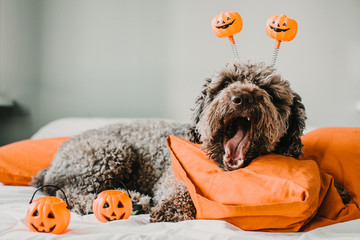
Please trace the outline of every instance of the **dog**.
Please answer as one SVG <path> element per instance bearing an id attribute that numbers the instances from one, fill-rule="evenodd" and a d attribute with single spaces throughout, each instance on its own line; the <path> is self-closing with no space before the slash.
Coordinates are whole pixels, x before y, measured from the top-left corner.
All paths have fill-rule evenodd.
<path id="1" fill-rule="evenodd" d="M 174 121 L 148 119 L 116 124 L 97 129 L 87 131 L 68 140 L 59 148 L 49 168 L 42 170 L 34 180 L 33 185 L 38 187 L 49 183 L 61 187 L 66 194 L 72 210 L 81 214 L 91 213 L 92 200 L 96 191 L 103 182 L 104 188 L 118 188 L 122 186 L 117 181 L 122 181 L 130 190 L 130 194 L 135 207 L 133 213 L 150 213 L 150 222 L 168 221 L 173 222 L 194 219 L 196 215 L 196 210 L 184 183 L 177 180 L 172 171 L 166 139 L 169 134 L 186 138 L 195 143 L 200 143 L 209 156 L 224 170 L 230 171 L 245 167 L 255 158 L 261 155 L 272 153 L 298 158 L 302 153 L 303 146 L 301 141 L 306 119 L 305 108 L 299 95 L 290 88 L 290 84 L 277 73 L 275 68 L 264 63 L 234 61 L 219 70 L 212 78 L 206 79 L 201 93 L 196 100 L 191 123 L 181 123 Z M 61 193 L 51 188 L 45 188 L 44 191 L 51 195 L 62 197 Z"/>

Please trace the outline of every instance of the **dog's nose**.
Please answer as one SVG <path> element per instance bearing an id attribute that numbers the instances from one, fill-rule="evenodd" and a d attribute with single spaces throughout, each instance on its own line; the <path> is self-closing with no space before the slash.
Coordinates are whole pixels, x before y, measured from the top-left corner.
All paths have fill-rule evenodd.
<path id="1" fill-rule="evenodd" d="M 253 101 L 253 99 L 251 95 L 247 93 L 242 93 L 244 94 L 234 95 L 231 97 L 231 102 L 236 105 L 247 104 L 251 104 Z"/>

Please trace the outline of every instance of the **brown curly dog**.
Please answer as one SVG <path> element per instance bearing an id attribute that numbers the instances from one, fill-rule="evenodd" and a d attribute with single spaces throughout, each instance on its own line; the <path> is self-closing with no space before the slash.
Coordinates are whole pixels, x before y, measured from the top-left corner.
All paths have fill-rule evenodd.
<path id="1" fill-rule="evenodd" d="M 105 187 L 110 188 L 120 187 L 115 180 L 121 180 L 128 187 L 135 206 L 134 213 L 150 213 L 151 222 L 164 221 L 178 221 L 195 218 L 196 211 L 185 185 L 177 180 L 173 174 L 165 138 L 170 134 L 184 137 L 188 134 L 190 140 L 196 143 L 200 143 L 216 163 L 223 169 L 232 170 L 247 166 L 257 156 L 269 153 L 281 154 L 297 158 L 302 152 L 301 136 L 305 127 L 305 111 L 299 95 L 292 91 L 289 83 L 276 73 L 274 68 L 263 63 L 233 62 L 228 64 L 211 79 L 207 79 L 200 95 L 197 99 L 192 125 L 170 121 L 158 120 L 141 120 L 130 123 L 120 123 L 89 131 L 73 137 L 61 146 L 48 169 L 44 169 L 34 181 L 34 185 L 55 184 L 62 188 L 68 196 L 72 210 L 83 214 L 92 213 L 91 205 L 93 196 L 101 181 L 110 178 L 115 181 L 108 181 Z M 44 189 L 47 193 L 60 196 L 54 189 Z"/>

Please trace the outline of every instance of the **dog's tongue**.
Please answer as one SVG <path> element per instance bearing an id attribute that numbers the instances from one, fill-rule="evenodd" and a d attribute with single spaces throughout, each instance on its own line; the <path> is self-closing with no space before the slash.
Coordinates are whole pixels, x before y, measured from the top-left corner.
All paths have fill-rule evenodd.
<path id="1" fill-rule="evenodd" d="M 225 148 L 226 153 L 229 153 L 229 157 L 233 160 L 243 160 L 244 158 L 244 156 L 242 152 L 243 147 L 247 141 L 248 139 L 248 131 L 245 130 L 245 131 L 241 128 L 239 128 L 237 132 L 234 137 L 233 137 L 227 141 Z"/>
<path id="2" fill-rule="evenodd" d="M 224 163 L 226 166 L 228 170 L 234 170 L 240 168 L 243 164 L 245 155 L 244 151 L 243 151 L 246 144 L 248 143 L 249 139 L 249 132 L 247 128 L 245 127 L 240 126 L 238 130 L 234 136 L 226 142 L 225 147 L 225 154 Z"/>

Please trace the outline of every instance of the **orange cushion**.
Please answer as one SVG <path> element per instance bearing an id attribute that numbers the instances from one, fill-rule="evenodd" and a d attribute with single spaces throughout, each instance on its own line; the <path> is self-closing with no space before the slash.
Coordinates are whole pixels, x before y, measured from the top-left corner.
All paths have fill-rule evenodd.
<path id="1" fill-rule="evenodd" d="M 0 182 L 7 185 L 29 185 L 32 179 L 40 170 L 49 166 L 54 155 L 61 144 L 69 138 L 67 137 L 63 137 L 59 138 L 35 139 L 24 140 L 0 147 Z"/>
<path id="2" fill-rule="evenodd" d="M 169 136 L 168 141 L 173 169 L 177 178 L 185 183 L 197 210 L 197 219 L 221 219 L 231 223 L 245 230 L 288 231 L 308 231 L 318 227 L 360 218 L 360 128 L 324 128 L 308 133 L 303 137 L 304 149 L 302 160 L 297 160 L 279 155 L 267 155 L 254 159 L 248 167 L 230 172 L 223 171 L 201 150 L 200 146 L 174 136 Z M 351 194 L 352 198 L 348 205 L 343 203 L 334 185 L 335 181 L 345 186 Z"/>
<path id="3" fill-rule="evenodd" d="M 297 231 L 314 216 L 317 210 L 321 185 L 320 173 L 315 161 L 300 161 L 293 158 L 274 154 L 260 157 L 253 160 L 251 164 L 245 168 L 229 172 L 220 169 L 215 162 L 208 158 L 205 152 L 201 150 L 199 146 L 179 137 L 169 136 L 168 141 L 173 169 L 176 177 L 186 184 L 197 211 L 196 219 L 221 219 L 231 223 L 245 230 L 288 231 Z"/>
<path id="4" fill-rule="evenodd" d="M 318 227 L 340 222 L 352 220 L 360 218 L 360 139 L 360 128 L 350 127 L 333 127 L 331 128 L 323 128 L 310 132 L 303 136 L 302 140 L 304 145 L 304 150 L 303 159 L 314 159 L 318 164 L 323 173 L 323 179 L 322 184 L 326 192 L 324 191 L 323 201 L 316 216 L 310 224 L 303 229 L 310 230 Z M 351 194 L 351 201 L 347 204 L 343 204 L 334 186 L 334 181 L 344 186 Z"/>

